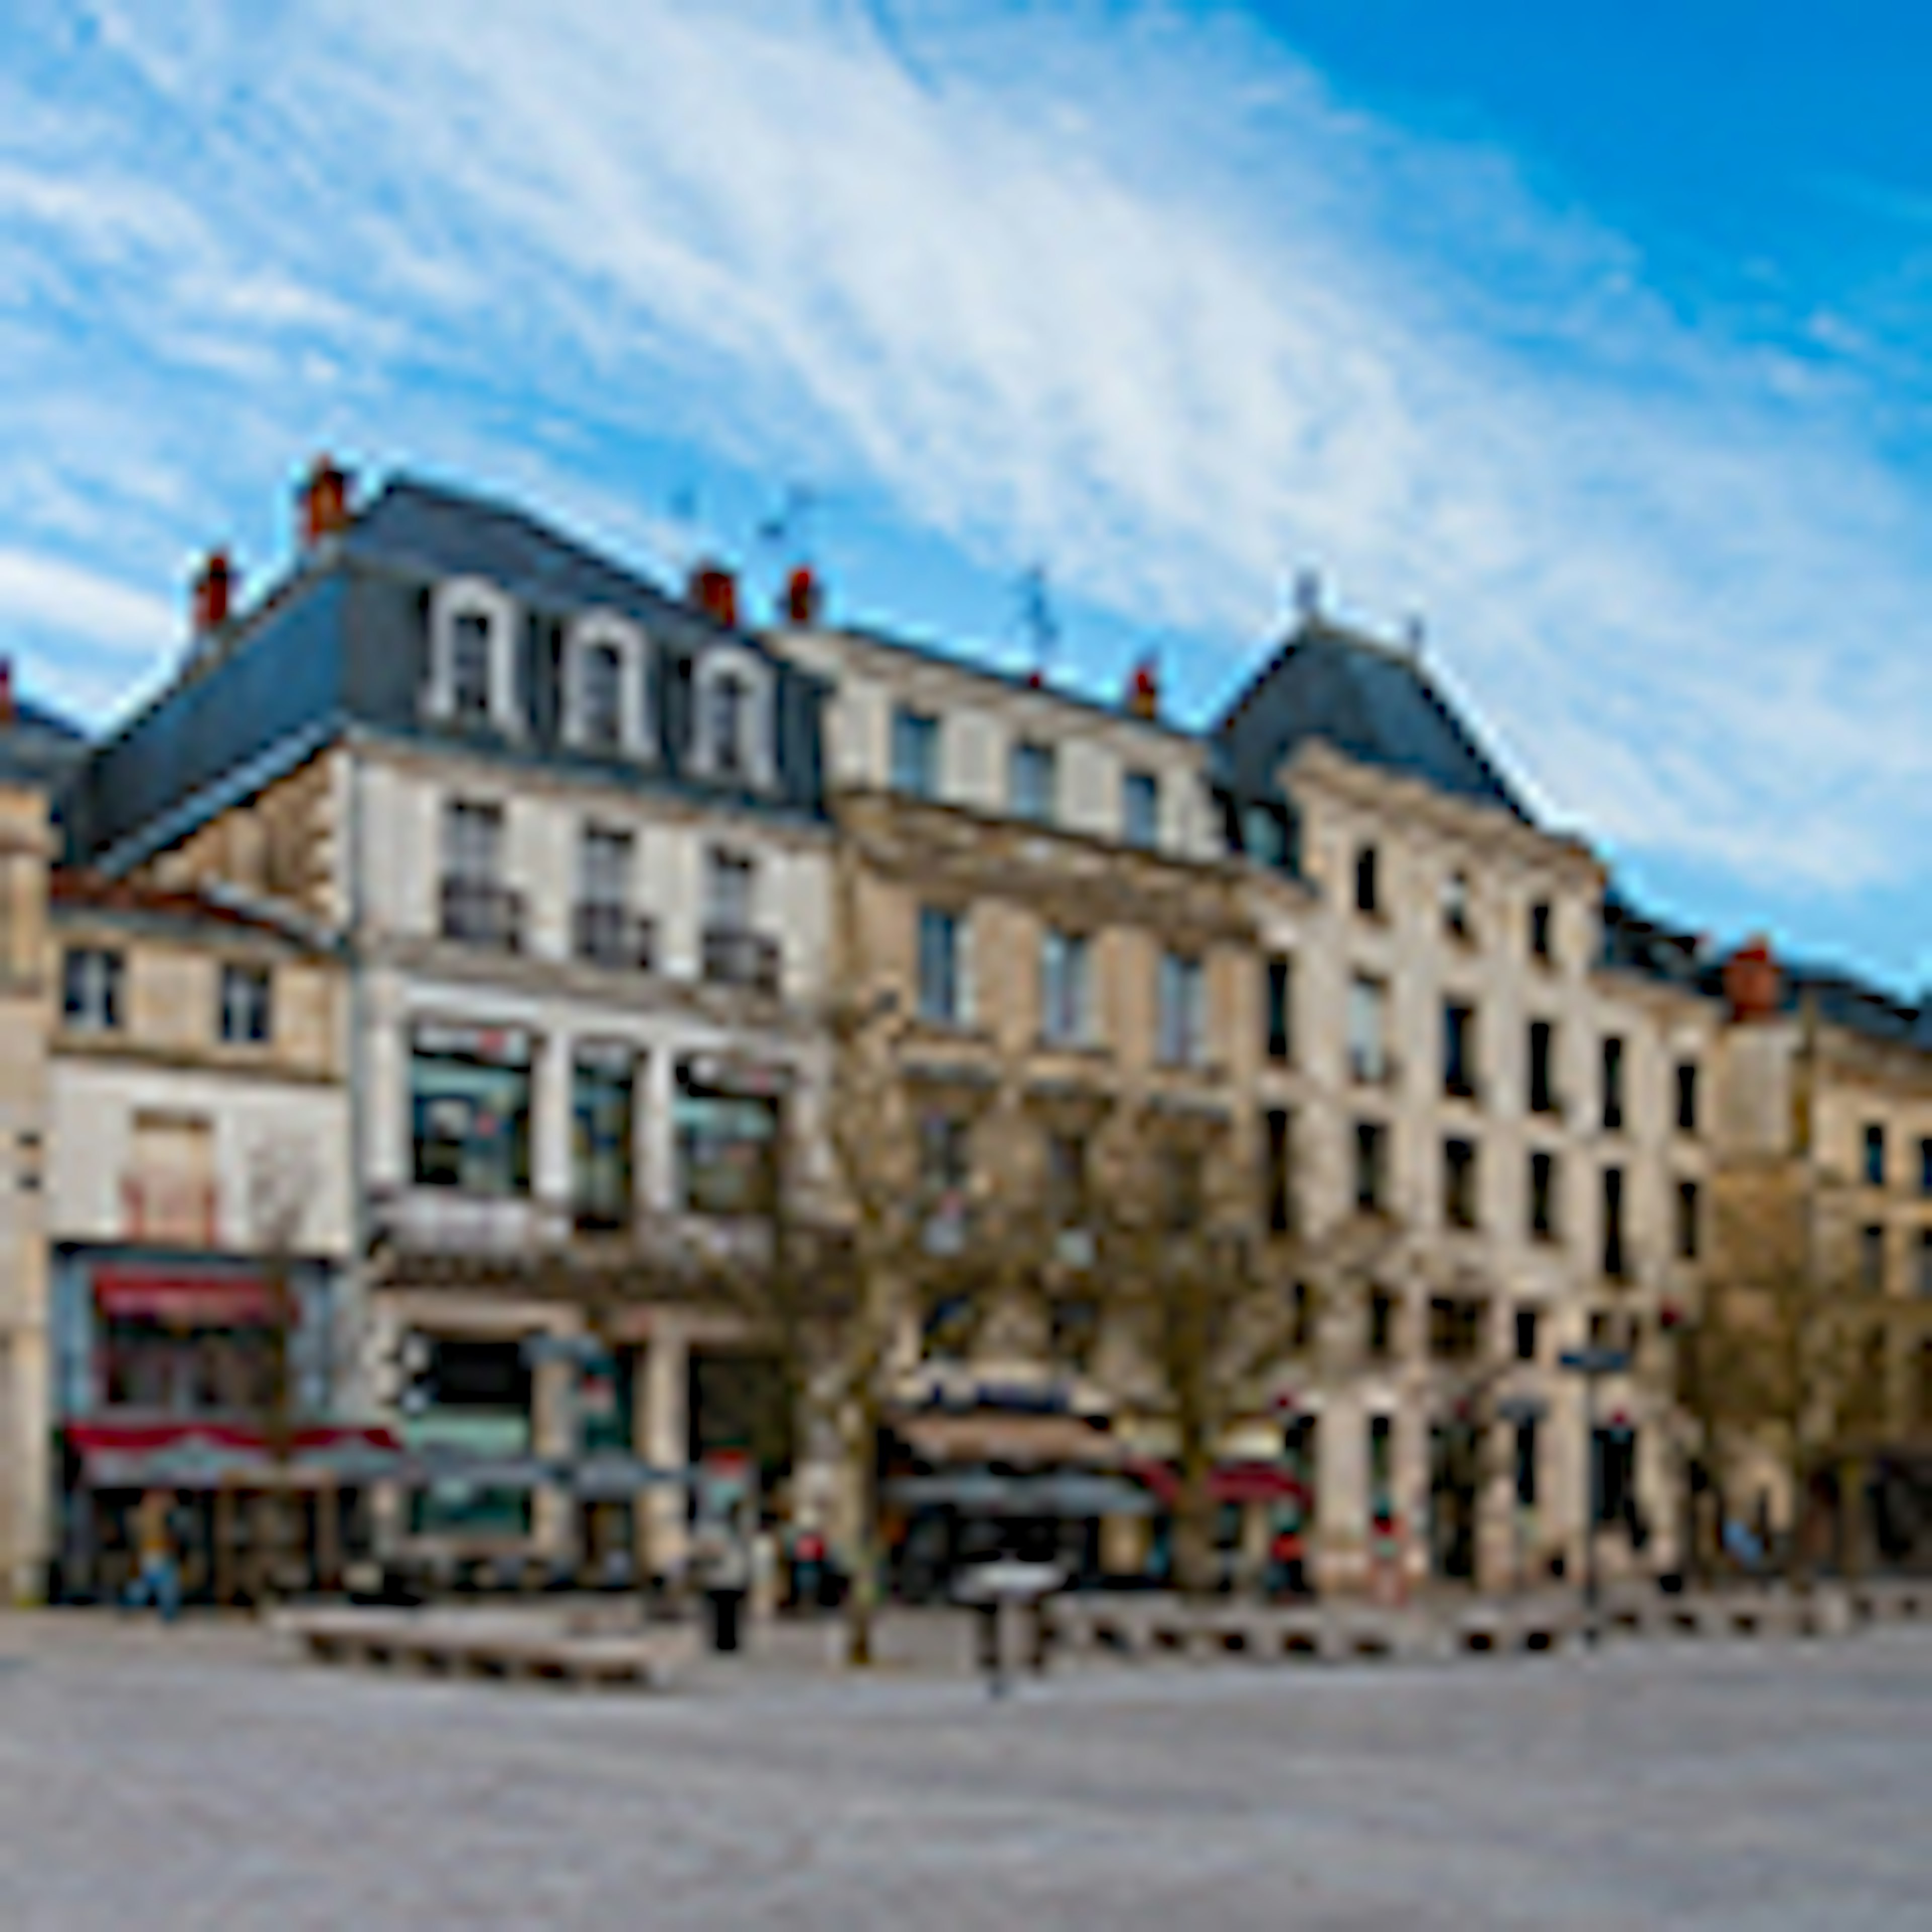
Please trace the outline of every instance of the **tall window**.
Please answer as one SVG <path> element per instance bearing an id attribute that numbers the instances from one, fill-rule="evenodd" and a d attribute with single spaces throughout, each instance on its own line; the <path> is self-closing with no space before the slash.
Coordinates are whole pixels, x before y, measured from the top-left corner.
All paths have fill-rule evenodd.
<path id="1" fill-rule="evenodd" d="M 1052 824 L 1056 815 L 1056 760 L 1052 747 L 1028 740 L 1016 742 L 1010 756 L 1010 806 L 1015 817 L 1034 823 Z"/>
<path id="2" fill-rule="evenodd" d="M 1041 983 L 1041 1033 L 1043 1041 L 1054 1046 L 1078 1046 L 1088 1043 L 1091 1036 L 1089 941 L 1084 934 L 1049 928 L 1042 936 Z"/>
<path id="3" fill-rule="evenodd" d="M 1678 1183 L 1676 1195 L 1676 1251 L 1680 1259 L 1693 1262 L 1698 1258 L 1701 1245 L 1701 1202 L 1700 1186 L 1696 1181 L 1686 1180 Z"/>
<path id="4" fill-rule="evenodd" d="M 939 722 L 937 717 L 902 706 L 895 709 L 892 718 L 891 745 L 892 782 L 894 790 L 909 796 L 929 800 L 938 797 L 940 789 L 939 754 Z"/>
<path id="5" fill-rule="evenodd" d="M 1127 844 L 1150 850 L 1159 844 L 1160 794 L 1158 778 L 1152 772 L 1131 770 L 1124 775 L 1122 783 L 1122 811 L 1124 837 Z"/>
<path id="6" fill-rule="evenodd" d="M 272 974 L 266 967 L 227 963 L 221 968 L 220 1000 L 220 1036 L 223 1042 L 232 1044 L 265 1044 L 272 1038 Z"/>
<path id="7" fill-rule="evenodd" d="M 1932 1298 L 1932 1228 L 1922 1228 L 1918 1238 L 1917 1293 L 1922 1298 Z M 1928 1413 L 1926 1420 L 1932 1423 L 1932 1413 Z"/>
<path id="8" fill-rule="evenodd" d="M 1292 872 L 1295 868 L 1297 857 L 1293 820 L 1284 808 L 1267 802 L 1247 806 L 1241 819 L 1241 844 L 1245 854 L 1256 862 L 1276 871 Z"/>
<path id="9" fill-rule="evenodd" d="M 1886 1183 L 1887 1151 L 1886 1128 L 1881 1122 L 1867 1123 L 1863 1132 L 1862 1172 L 1864 1184 L 1874 1187 L 1883 1187 Z"/>
<path id="10" fill-rule="evenodd" d="M 621 914 L 628 909 L 632 895 L 632 878 L 634 847 L 632 834 L 622 830 L 590 826 L 584 828 L 580 848 L 580 889 L 582 903 Z"/>
<path id="11" fill-rule="evenodd" d="M 920 1200 L 923 1217 L 922 1245 L 928 1253 L 946 1258 L 958 1255 L 964 1246 L 971 1179 L 970 1124 L 962 1116 L 935 1109 L 922 1113 L 917 1123 Z"/>
<path id="12" fill-rule="evenodd" d="M 1556 1156 L 1548 1150 L 1533 1150 L 1528 1158 L 1528 1230 L 1532 1239 L 1546 1241 L 1555 1240 L 1558 1232 L 1557 1170 Z"/>
<path id="13" fill-rule="evenodd" d="M 1451 1001 L 1444 1006 L 1444 1051 L 1443 1076 L 1444 1092 L 1450 1096 L 1468 1098 L 1476 1094 L 1475 1043 L 1476 1015 L 1472 1006 Z"/>
<path id="14" fill-rule="evenodd" d="M 1699 1069 L 1694 1062 L 1679 1062 L 1675 1070 L 1677 1130 L 1687 1135 L 1697 1132 L 1699 1124 Z"/>
<path id="15" fill-rule="evenodd" d="M 775 1097 L 722 1090 L 682 1067 L 672 1102 L 678 1200 L 686 1211 L 708 1217 L 767 1214 L 774 1201 L 779 1110 Z"/>
<path id="16" fill-rule="evenodd" d="M 959 915 L 950 908 L 927 905 L 920 908 L 918 928 L 918 1012 L 921 1019 L 936 1025 L 962 1024 L 968 1016 L 964 968 L 964 927 Z"/>
<path id="17" fill-rule="evenodd" d="M 706 727 L 710 750 L 710 770 L 716 776 L 728 778 L 746 778 L 751 770 L 745 731 L 749 710 L 748 691 L 742 679 L 731 671 L 722 671 L 708 683 Z"/>
<path id="18" fill-rule="evenodd" d="M 1882 1225 L 1870 1225 L 1862 1228 L 1860 1242 L 1860 1286 L 1865 1292 L 1874 1294 L 1882 1292 L 1886 1282 L 1886 1233 Z"/>
<path id="19" fill-rule="evenodd" d="M 467 610 L 458 611 L 452 620 L 448 635 L 451 711 L 458 720 L 466 722 L 488 722 L 494 712 L 494 640 L 491 622 L 482 613 Z"/>
<path id="20" fill-rule="evenodd" d="M 1603 1273 L 1615 1280 L 1625 1278 L 1628 1271 L 1628 1257 L 1625 1246 L 1624 1218 L 1624 1174 L 1620 1168 L 1606 1167 L 1602 1173 Z"/>
<path id="21" fill-rule="evenodd" d="M 1602 1126 L 1606 1131 L 1620 1131 L 1624 1123 L 1624 1042 L 1620 1037 L 1609 1036 L 1602 1041 Z"/>
<path id="22" fill-rule="evenodd" d="M 1445 874 L 1442 886 L 1442 910 L 1444 931 L 1452 938 L 1466 940 L 1472 935 L 1469 886 L 1467 875 L 1459 869 Z"/>
<path id="23" fill-rule="evenodd" d="M 516 950 L 520 944 L 520 902 L 501 883 L 504 818 L 500 807 L 464 801 L 451 801 L 445 808 L 443 825 L 442 930 L 446 937 L 466 942 Z"/>
<path id="24" fill-rule="evenodd" d="M 706 890 L 706 919 L 708 927 L 732 933 L 750 931 L 753 921 L 755 877 L 754 862 L 747 856 L 722 848 L 712 848 L 707 854 Z"/>
<path id="25" fill-rule="evenodd" d="M 1922 1195 L 1932 1196 L 1932 1138 L 1922 1138 L 1918 1143 L 1919 1172 L 1918 1188 Z"/>
<path id="26" fill-rule="evenodd" d="M 518 1196 L 529 1192 L 532 1077 L 530 1039 L 520 1031 L 424 1026 L 412 1039 L 410 1075 L 414 1179 L 418 1186 L 446 1188 L 482 1196 Z"/>
<path id="27" fill-rule="evenodd" d="M 1553 1024 L 1546 1021 L 1531 1022 L 1528 1034 L 1528 1110 L 1538 1114 L 1552 1114 L 1558 1111 L 1553 1073 L 1555 1032 Z"/>
<path id="28" fill-rule="evenodd" d="M 1204 1052 L 1204 977 L 1202 963 L 1198 958 L 1169 952 L 1162 954 L 1160 962 L 1158 991 L 1158 1050 L 1160 1060 L 1168 1065 L 1197 1065 Z"/>
<path id="29" fill-rule="evenodd" d="M 602 644 L 586 647 L 580 662 L 580 726 L 584 744 L 595 748 L 615 748 L 622 742 L 622 668 L 621 654 L 614 645 Z"/>
<path id="30" fill-rule="evenodd" d="M 1292 961 L 1286 956 L 1276 956 L 1266 962 L 1264 994 L 1265 1048 L 1268 1059 L 1280 1064 L 1292 1059 L 1293 1047 L 1292 1006 Z"/>
<path id="31" fill-rule="evenodd" d="M 1384 1022 L 1386 990 L 1381 981 L 1358 974 L 1351 980 L 1348 1007 L 1348 1047 L 1351 1071 L 1354 1079 L 1366 1082 L 1381 1082 L 1390 1076 L 1386 1051 Z"/>
<path id="32" fill-rule="evenodd" d="M 1379 874 L 1378 849 L 1371 844 L 1358 848 L 1354 860 L 1354 902 L 1357 911 L 1373 916 L 1380 911 Z"/>
<path id="33" fill-rule="evenodd" d="M 1264 1116 L 1263 1193 L 1267 1225 L 1270 1232 L 1279 1234 L 1290 1232 L 1294 1224 L 1292 1185 L 1292 1132 L 1291 1116 L 1286 1109 L 1271 1109 Z"/>
<path id="34" fill-rule="evenodd" d="M 572 1074 L 572 1173 L 576 1224 L 584 1230 L 620 1230 L 629 1225 L 632 1204 L 634 1072 L 634 1058 L 628 1048 L 601 1048 L 586 1045 L 578 1048 Z"/>
<path id="35" fill-rule="evenodd" d="M 1382 1213 L 1387 1205 L 1388 1128 L 1380 1123 L 1358 1121 L 1354 1130 L 1354 1197 L 1357 1210 L 1366 1213 Z"/>
<path id="36" fill-rule="evenodd" d="M 1443 1143 L 1443 1200 L 1444 1218 L 1450 1226 L 1466 1229 L 1477 1227 L 1479 1220 L 1478 1154 L 1474 1143 L 1463 1138 L 1449 1138 Z"/>
<path id="37" fill-rule="evenodd" d="M 1516 1360 L 1533 1363 L 1538 1359 L 1539 1334 L 1539 1311 L 1534 1305 L 1522 1305 L 1514 1310 L 1514 1352 Z"/>
<path id="38" fill-rule="evenodd" d="M 579 956 L 611 965 L 649 969 L 652 962 L 650 926 L 632 914 L 635 846 L 632 833 L 620 830 L 586 825 L 580 834 L 578 863 L 578 901 L 576 914 L 576 949 Z"/>
<path id="39" fill-rule="evenodd" d="M 1532 958 L 1546 963 L 1554 959 L 1553 910 L 1550 902 L 1540 901 L 1532 904 L 1528 909 L 1528 950 Z"/>
<path id="40" fill-rule="evenodd" d="M 74 1030 L 110 1031 L 119 1030 L 123 1022 L 124 956 L 118 951 L 94 947 L 70 947 L 63 956 L 63 1024 Z"/>
<path id="41" fill-rule="evenodd" d="M 1389 1516 L 1393 1512 L 1394 1433 L 1392 1418 L 1384 1414 L 1371 1417 L 1368 1423 L 1368 1502 L 1371 1516 L 1378 1520 Z"/>
<path id="42" fill-rule="evenodd" d="M 1520 1418 L 1516 1424 L 1514 1449 L 1515 1492 L 1517 1505 L 1526 1510 L 1535 1508 L 1538 1500 L 1538 1425 L 1535 1418 L 1527 1416 Z"/>

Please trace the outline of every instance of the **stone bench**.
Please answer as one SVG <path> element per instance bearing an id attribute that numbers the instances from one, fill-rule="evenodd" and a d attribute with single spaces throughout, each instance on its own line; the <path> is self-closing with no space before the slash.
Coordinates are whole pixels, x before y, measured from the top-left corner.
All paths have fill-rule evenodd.
<path id="1" fill-rule="evenodd" d="M 536 1625 L 524 1619 L 462 1614 L 437 1617 L 324 1612 L 290 1614 L 279 1620 L 279 1626 L 313 1661 L 407 1670 L 424 1676 L 584 1685 L 663 1688 L 694 1648 L 692 1633 L 682 1630 L 623 1635 Z"/>

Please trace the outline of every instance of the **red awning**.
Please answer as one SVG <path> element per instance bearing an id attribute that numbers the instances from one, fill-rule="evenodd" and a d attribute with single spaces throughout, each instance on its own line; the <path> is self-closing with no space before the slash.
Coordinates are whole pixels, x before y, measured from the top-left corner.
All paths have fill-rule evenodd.
<path id="1" fill-rule="evenodd" d="M 240 1450 L 266 1450 L 266 1433 L 260 1425 L 185 1418 L 134 1420 L 74 1422 L 67 1425 L 64 1433 L 70 1447 L 84 1456 L 102 1454 L 134 1455 L 194 1444 Z M 393 1431 L 379 1426 L 314 1424 L 295 1430 L 291 1444 L 296 1453 L 355 1444 L 399 1454 L 402 1445 Z"/>
<path id="2" fill-rule="evenodd" d="M 1262 1462 L 1222 1464 L 1209 1472 L 1208 1490 L 1210 1500 L 1219 1504 L 1293 1501 L 1305 1505 L 1307 1498 L 1304 1486 L 1280 1466 Z M 1143 1482 L 1164 1504 L 1171 1508 L 1179 1494 L 1178 1473 L 1168 1463 L 1142 1461 L 1129 1464 L 1126 1473 Z"/>
<path id="3" fill-rule="evenodd" d="M 269 1319 L 269 1297 L 266 1283 L 256 1277 L 122 1268 L 104 1268 L 95 1271 L 94 1286 L 96 1301 L 103 1315 L 126 1319 L 157 1320 L 186 1325 L 235 1326 L 263 1324 Z"/>

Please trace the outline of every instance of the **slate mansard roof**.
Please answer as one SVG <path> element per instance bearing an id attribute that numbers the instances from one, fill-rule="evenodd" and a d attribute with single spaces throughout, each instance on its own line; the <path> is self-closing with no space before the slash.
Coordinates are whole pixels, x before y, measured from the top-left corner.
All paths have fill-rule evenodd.
<path id="1" fill-rule="evenodd" d="M 1524 823 L 1531 817 L 1496 767 L 1435 688 L 1415 657 L 1311 615 L 1303 620 L 1282 648 L 1233 703 L 1212 730 L 1216 764 L 1222 782 L 1238 797 L 1260 799 L 1276 795 L 1275 772 L 1304 742 L 1318 739 L 1357 761 L 1421 781 L 1446 794 L 1504 810 Z"/>
<path id="2" fill-rule="evenodd" d="M 751 809 L 824 819 L 820 684 L 746 632 L 729 630 L 642 576 L 525 513 L 409 478 L 390 481 L 340 536 L 298 562 L 256 605 L 238 616 L 220 646 L 100 746 L 72 798 L 70 842 L 75 857 L 118 866 L 176 842 L 194 826 L 351 730 L 410 737 L 502 758 L 576 767 L 646 791 L 671 787 Z M 515 646 L 526 730 L 515 742 L 424 721 L 422 700 L 428 670 L 429 596 L 435 584 L 460 577 L 482 578 L 514 598 L 521 620 Z M 645 764 L 563 744 L 557 640 L 561 626 L 588 610 L 615 613 L 639 624 L 655 650 L 647 724 L 656 755 Z M 770 668 L 776 731 L 775 786 L 754 794 L 686 770 L 692 663 L 723 645 L 757 657 Z"/>

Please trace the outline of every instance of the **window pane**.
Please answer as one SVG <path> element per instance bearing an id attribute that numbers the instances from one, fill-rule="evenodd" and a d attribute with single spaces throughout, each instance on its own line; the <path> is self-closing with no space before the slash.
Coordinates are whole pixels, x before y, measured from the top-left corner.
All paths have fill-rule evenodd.
<path id="1" fill-rule="evenodd" d="M 777 1105 L 770 1098 L 727 1095 L 680 1089 L 674 1098 L 674 1129 L 678 1158 L 680 1198 L 686 1210 L 701 1214 L 728 1216 L 769 1212 L 774 1180 Z"/>
<path id="2" fill-rule="evenodd" d="M 1144 848 L 1153 848 L 1158 843 L 1159 794 L 1157 779 L 1154 774 L 1130 771 L 1124 778 L 1123 794 L 1124 836 L 1127 843 Z"/>
<path id="3" fill-rule="evenodd" d="M 576 1213 L 580 1226 L 620 1228 L 630 1220 L 634 1108 L 634 1070 L 623 1057 L 580 1058 L 573 1071 L 573 1179 Z"/>
<path id="4" fill-rule="evenodd" d="M 1015 745 L 1011 756 L 1010 776 L 1010 804 L 1016 816 L 1036 822 L 1049 823 L 1055 815 L 1054 752 L 1050 746 L 1023 741 Z"/>
<path id="5" fill-rule="evenodd" d="M 606 747 L 618 745 L 622 738 L 622 658 L 616 646 L 595 644 L 582 651 L 580 661 L 580 724 L 584 742 L 593 746 Z"/>
<path id="6" fill-rule="evenodd" d="M 963 1017 L 959 965 L 959 925 L 957 916 L 947 909 L 922 907 L 919 921 L 919 1010 L 921 1018 L 940 1024 L 956 1024 Z"/>
<path id="7" fill-rule="evenodd" d="M 486 719 L 490 713 L 492 690 L 492 638 L 489 622 L 478 613 L 459 613 L 452 626 L 450 680 L 453 709 L 459 718 Z"/>
<path id="8" fill-rule="evenodd" d="M 415 1178 L 418 1185 L 450 1187 L 475 1194 L 498 1196 L 525 1194 L 529 1186 L 529 1138 L 531 1079 L 528 1067 L 494 1065 L 469 1058 L 424 1052 L 418 1047 L 411 1058 L 411 1090 Z"/>
<path id="9" fill-rule="evenodd" d="M 894 712 L 892 748 L 892 782 L 894 789 L 914 796 L 932 799 L 938 794 L 938 722 L 935 717 L 902 708 Z"/>

